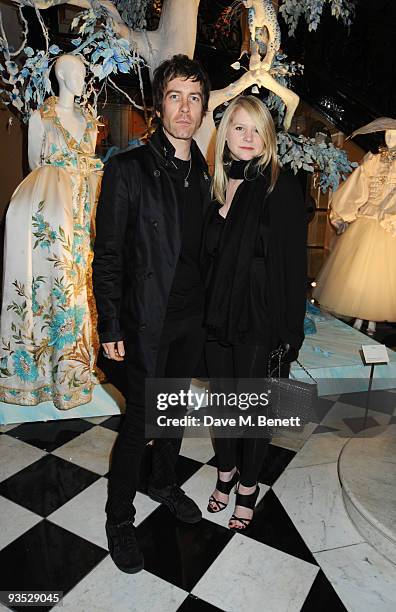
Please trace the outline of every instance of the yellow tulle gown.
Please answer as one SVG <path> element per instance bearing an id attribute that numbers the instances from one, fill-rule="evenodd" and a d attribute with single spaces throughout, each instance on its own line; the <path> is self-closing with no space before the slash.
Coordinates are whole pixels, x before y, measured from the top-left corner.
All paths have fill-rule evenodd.
<path id="1" fill-rule="evenodd" d="M 338 237 L 334 248 L 324 264 L 316 280 L 317 285 L 313 292 L 313 296 L 323 308 L 337 314 L 373 321 L 396 321 L 396 152 L 385 150 L 375 155 L 368 153 L 360 165 L 333 195 L 330 219 L 334 225 L 345 221 L 349 224 L 345 232 Z"/>

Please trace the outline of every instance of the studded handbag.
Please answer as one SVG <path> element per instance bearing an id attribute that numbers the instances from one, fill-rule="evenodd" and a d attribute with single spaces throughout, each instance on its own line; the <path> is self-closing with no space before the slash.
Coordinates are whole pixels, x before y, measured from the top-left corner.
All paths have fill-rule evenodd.
<path id="1" fill-rule="evenodd" d="M 298 364 L 305 372 L 310 380 L 307 382 L 299 380 L 281 377 L 282 356 L 283 352 L 281 347 L 270 353 L 268 361 L 268 381 L 271 394 L 270 409 L 273 417 L 282 421 L 276 424 L 276 428 L 297 430 L 301 430 L 308 422 L 317 423 L 316 407 L 318 396 L 318 390 L 317 381 L 301 363 L 297 360 Z"/>

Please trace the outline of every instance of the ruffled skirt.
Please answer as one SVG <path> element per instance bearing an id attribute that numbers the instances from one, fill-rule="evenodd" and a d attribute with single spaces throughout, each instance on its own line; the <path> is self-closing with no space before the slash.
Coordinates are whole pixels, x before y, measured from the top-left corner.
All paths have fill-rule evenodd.
<path id="1" fill-rule="evenodd" d="M 382 227 L 376 220 L 365 217 L 358 217 L 337 240 L 335 247 L 324 264 L 316 280 L 317 285 L 313 292 L 313 297 L 320 303 L 321 307 L 336 314 L 348 316 L 374 321 L 396 321 L 396 238 L 386 231 Z"/>

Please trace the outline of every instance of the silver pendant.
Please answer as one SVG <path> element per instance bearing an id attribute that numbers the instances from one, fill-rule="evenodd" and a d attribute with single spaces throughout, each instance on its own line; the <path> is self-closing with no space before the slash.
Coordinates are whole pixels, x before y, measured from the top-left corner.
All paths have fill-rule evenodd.
<path id="1" fill-rule="evenodd" d="M 185 179 L 184 182 L 184 187 L 187 188 L 189 187 L 189 183 L 188 180 Z"/>

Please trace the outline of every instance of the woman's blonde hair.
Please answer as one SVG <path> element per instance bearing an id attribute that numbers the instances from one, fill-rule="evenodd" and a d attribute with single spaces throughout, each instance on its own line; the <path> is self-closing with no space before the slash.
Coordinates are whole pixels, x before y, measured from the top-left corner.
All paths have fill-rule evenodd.
<path id="1" fill-rule="evenodd" d="M 231 162 L 232 158 L 226 142 L 227 132 L 234 114 L 237 109 L 242 108 L 248 113 L 254 122 L 258 132 L 264 142 L 264 146 L 261 155 L 250 162 L 245 169 L 245 177 L 249 176 L 249 169 L 253 162 L 257 169 L 257 173 L 262 173 L 267 166 L 271 163 L 271 178 L 269 192 L 273 190 L 279 175 L 279 164 L 277 152 L 277 141 L 274 123 L 271 115 L 264 103 L 254 96 L 251 95 L 247 96 L 239 96 L 232 101 L 226 109 L 218 128 L 216 141 L 215 154 L 215 167 L 211 190 L 213 198 L 223 205 L 225 204 L 226 189 L 228 182 L 228 178 L 224 168 L 224 164 Z"/>

